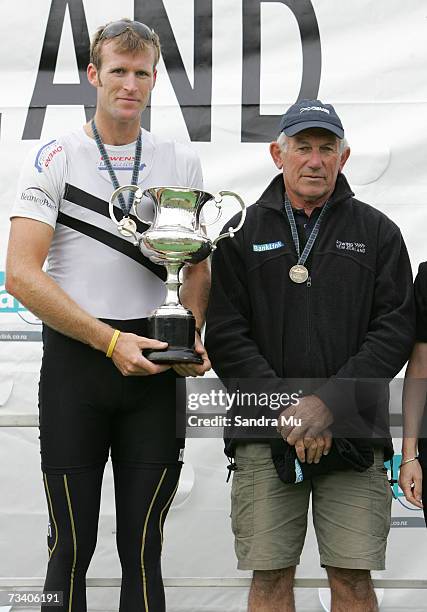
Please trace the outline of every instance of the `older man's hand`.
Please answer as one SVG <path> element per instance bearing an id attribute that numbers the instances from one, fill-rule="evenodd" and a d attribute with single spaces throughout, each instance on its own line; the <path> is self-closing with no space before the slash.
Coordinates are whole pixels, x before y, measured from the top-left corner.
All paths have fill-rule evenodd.
<path id="1" fill-rule="evenodd" d="M 296 441 L 295 446 L 296 453 L 299 460 L 302 463 L 306 462 L 310 464 L 313 463 L 319 463 L 322 457 L 329 453 L 332 443 L 332 433 L 327 429 L 315 438 L 303 438 Z"/>
<path id="2" fill-rule="evenodd" d="M 310 446 L 309 441 L 314 440 L 332 424 L 333 420 L 333 416 L 330 410 L 321 399 L 314 395 L 310 395 L 300 399 L 297 405 L 286 408 L 280 415 L 277 430 L 290 445 L 295 445 L 298 440 L 308 440 L 304 443 L 305 449 Z M 294 421 L 300 421 L 300 425 L 285 422 L 292 416 Z"/>

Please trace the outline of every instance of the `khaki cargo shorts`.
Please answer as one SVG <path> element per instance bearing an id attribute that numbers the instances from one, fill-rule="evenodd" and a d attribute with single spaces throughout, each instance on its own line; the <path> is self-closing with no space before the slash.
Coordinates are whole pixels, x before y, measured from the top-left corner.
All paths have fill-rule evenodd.
<path id="1" fill-rule="evenodd" d="M 238 469 L 233 473 L 231 514 L 238 568 L 244 570 L 274 570 L 298 565 L 306 534 L 308 509 L 311 495 L 313 520 L 319 549 L 321 565 L 352 569 L 385 570 L 385 555 L 387 538 L 390 528 L 392 495 L 383 463 L 383 451 L 376 448 L 374 464 L 365 472 L 347 471 L 336 471 L 296 484 L 285 484 L 279 479 L 272 461 L 269 444 L 244 443 L 237 445 L 235 461 Z"/>

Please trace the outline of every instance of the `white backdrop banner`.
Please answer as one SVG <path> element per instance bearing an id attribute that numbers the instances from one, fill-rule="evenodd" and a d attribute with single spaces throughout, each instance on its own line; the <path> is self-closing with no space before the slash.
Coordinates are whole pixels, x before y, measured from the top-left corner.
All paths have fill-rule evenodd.
<path id="1" fill-rule="evenodd" d="M 334 105 L 343 122 L 352 152 L 345 173 L 357 197 L 386 213 L 402 228 L 415 273 L 419 262 L 427 258 L 424 234 L 427 200 L 427 80 L 424 76 L 427 63 L 427 4 L 422 0 L 404 3 L 399 0 L 211 0 L 105 0 L 101 3 L 84 0 L 16 0 L 12 3 L 0 1 L 0 80 L 0 414 L 37 414 L 37 382 L 41 353 L 41 323 L 4 289 L 4 273 L 10 210 L 23 157 L 36 143 L 49 142 L 65 131 L 78 128 L 94 111 L 95 93 L 86 80 L 89 38 L 100 24 L 127 16 L 149 23 L 159 33 L 164 50 L 150 107 L 144 114 L 144 126 L 163 137 L 192 142 L 201 156 L 206 190 L 213 192 L 226 188 L 237 192 L 251 205 L 277 171 L 268 153 L 268 143 L 276 138 L 280 114 L 299 97 L 319 98 Z M 190 440 L 183 480 L 168 522 L 163 572 L 168 576 L 230 576 L 237 575 L 229 519 L 229 486 L 225 484 L 225 461 L 220 440 Z M 39 466 L 37 429 L 1 428 L 0 433 L 0 542 L 0 576 L 42 576 L 46 562 L 45 537 L 47 522 Z M 426 538 L 420 511 L 410 508 L 395 485 L 394 518 L 388 553 L 388 570 L 380 577 L 406 579 L 425 579 L 424 547 L 418 544 Z M 89 573 L 93 576 L 119 576 L 119 567 L 114 541 L 114 512 L 111 474 L 106 474 L 98 548 Z M 231 590 L 169 591 L 169 610 L 201 610 L 244 609 L 245 593 Z M 310 527 L 299 576 L 321 577 L 314 536 Z M 105 610 L 117 595 L 106 592 L 93 596 L 93 609 Z M 230 203 L 222 220 L 211 228 L 213 236 L 235 210 Z"/>

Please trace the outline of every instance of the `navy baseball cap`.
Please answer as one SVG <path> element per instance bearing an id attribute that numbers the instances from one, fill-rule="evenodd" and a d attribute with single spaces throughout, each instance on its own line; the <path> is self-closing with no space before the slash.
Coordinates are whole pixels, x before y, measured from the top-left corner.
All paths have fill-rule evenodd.
<path id="1" fill-rule="evenodd" d="M 280 133 L 283 132 L 288 136 L 293 136 L 299 132 L 308 128 L 322 128 L 332 132 L 340 139 L 344 138 L 344 130 L 341 121 L 332 105 L 328 104 L 324 104 L 319 100 L 309 100 L 305 99 L 299 101 L 291 106 L 282 117 L 280 123 Z"/>

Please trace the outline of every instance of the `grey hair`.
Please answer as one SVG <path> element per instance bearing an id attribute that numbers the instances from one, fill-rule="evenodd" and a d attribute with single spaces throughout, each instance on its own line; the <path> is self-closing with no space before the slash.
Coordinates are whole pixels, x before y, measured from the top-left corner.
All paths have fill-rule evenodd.
<path id="1" fill-rule="evenodd" d="M 288 145 L 288 141 L 289 137 L 283 132 L 281 132 L 277 139 L 277 142 L 283 154 L 287 151 Z M 339 153 L 342 154 L 345 150 L 349 148 L 349 146 L 348 142 L 346 138 L 340 139 L 336 137 L 339 142 Z"/>

